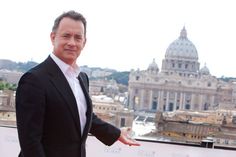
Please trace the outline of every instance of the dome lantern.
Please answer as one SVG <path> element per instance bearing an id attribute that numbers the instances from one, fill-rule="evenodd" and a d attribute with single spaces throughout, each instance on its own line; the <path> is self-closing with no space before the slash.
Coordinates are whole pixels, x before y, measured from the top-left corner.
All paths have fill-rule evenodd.
<path id="1" fill-rule="evenodd" d="M 181 31 L 180 36 L 179 38 L 182 39 L 187 39 L 187 32 L 185 28 L 185 25 Z"/>

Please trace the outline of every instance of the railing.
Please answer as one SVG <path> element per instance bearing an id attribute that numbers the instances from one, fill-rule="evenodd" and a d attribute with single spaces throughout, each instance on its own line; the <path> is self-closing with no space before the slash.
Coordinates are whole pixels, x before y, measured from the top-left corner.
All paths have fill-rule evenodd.
<path id="1" fill-rule="evenodd" d="M 93 156 L 100 157 L 214 157 L 221 157 L 225 156 L 230 157 L 235 157 L 236 151 L 232 150 L 206 148 L 196 146 L 192 146 L 182 145 L 167 143 L 162 143 L 151 141 L 139 140 L 141 146 L 137 147 L 132 147 L 124 145 L 119 142 L 117 142 L 113 145 L 109 147 L 104 145 L 100 142 L 93 136 L 89 136 L 87 143 L 87 157 L 95 157 Z M 17 131 L 15 127 L 4 126 L 0 126 L 0 157 L 16 157 L 20 150 L 18 142 Z"/>

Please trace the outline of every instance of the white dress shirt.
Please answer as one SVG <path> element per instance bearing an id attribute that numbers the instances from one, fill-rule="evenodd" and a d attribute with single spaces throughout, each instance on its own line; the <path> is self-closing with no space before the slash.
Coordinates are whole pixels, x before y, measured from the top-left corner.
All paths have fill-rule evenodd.
<path id="1" fill-rule="evenodd" d="M 72 90 L 77 103 L 78 110 L 80 119 L 81 131 L 81 135 L 82 135 L 86 122 L 86 116 L 87 106 L 85 97 L 81 87 L 78 79 L 77 78 L 80 72 L 78 65 L 76 65 L 73 67 L 67 64 L 60 59 L 52 53 L 50 56 L 53 60 L 59 67 L 63 73 L 67 80 Z"/>

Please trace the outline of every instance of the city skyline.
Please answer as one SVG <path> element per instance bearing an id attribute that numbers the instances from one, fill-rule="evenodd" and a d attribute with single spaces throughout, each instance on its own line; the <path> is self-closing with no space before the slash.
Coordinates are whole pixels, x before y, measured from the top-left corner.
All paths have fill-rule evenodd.
<path id="1" fill-rule="evenodd" d="M 230 77 L 235 77 L 236 73 L 233 69 L 236 65 L 235 59 L 232 54 L 236 52 L 235 42 L 236 30 L 236 22 L 233 21 L 235 13 L 234 4 L 234 0 L 210 0 L 206 1 L 202 0 L 197 1 L 191 0 L 181 0 L 177 1 L 173 0 L 160 1 L 152 0 L 147 1 L 141 0 L 113 0 L 115 1 L 103 0 L 98 1 L 92 0 L 80 0 L 47 1 L 33 2 L 29 0 L 24 0 L 18 1 L 14 0 L 10 0 L 5 2 L 1 2 L 0 9 L 0 17 L 3 23 L 0 30 L 1 38 L 1 58 L 24 62 L 30 60 L 37 62 L 43 61 L 51 52 L 52 48 L 49 36 L 54 19 L 64 11 L 73 9 L 82 13 L 86 17 L 88 22 L 87 35 L 87 44 L 78 61 L 78 65 L 87 65 L 90 67 L 98 67 L 115 69 L 119 71 L 128 71 L 132 69 L 138 69 L 145 70 L 152 61 L 154 57 L 160 70 L 162 61 L 164 59 L 166 50 L 171 43 L 179 37 L 181 29 L 185 26 L 189 39 L 197 48 L 200 65 L 200 69 L 206 63 L 212 75 L 219 77 L 223 76 Z"/>

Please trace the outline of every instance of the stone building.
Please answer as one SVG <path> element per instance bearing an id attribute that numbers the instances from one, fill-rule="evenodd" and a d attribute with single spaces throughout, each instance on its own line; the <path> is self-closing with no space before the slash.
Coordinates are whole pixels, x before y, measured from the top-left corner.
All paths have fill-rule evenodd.
<path id="1" fill-rule="evenodd" d="M 132 123 L 134 119 L 134 114 L 132 110 L 128 110 L 126 107 L 125 109 L 123 104 L 117 101 L 113 101 L 115 100 L 111 98 L 104 95 L 99 95 L 97 96 L 92 96 L 93 106 L 93 110 L 94 112 L 97 116 L 105 121 L 110 123 L 120 128 L 125 127 L 132 127 Z"/>
<path id="2" fill-rule="evenodd" d="M 214 109 L 219 108 L 223 108 L 232 109 L 236 107 L 236 85 L 234 81 L 225 82 L 210 74 L 210 71 L 205 64 L 201 69 L 199 64 L 197 50 L 195 46 L 188 38 L 185 26 L 181 31 L 179 38 L 173 41 L 166 50 L 165 57 L 162 62 L 161 71 L 155 61 L 155 60 L 150 64 L 146 70 L 132 70 L 129 77 L 129 107 L 137 111 L 173 111 L 181 109 L 182 110 L 193 110 L 197 111 Z"/>
<path id="3" fill-rule="evenodd" d="M 214 146 L 227 145 L 236 146 L 236 122 L 234 121 L 236 113 L 236 110 L 231 111 L 227 110 L 217 110 L 216 112 L 210 111 L 201 111 L 197 112 L 193 111 L 182 111 L 178 110 L 173 112 L 156 112 L 156 131 L 154 135 L 155 136 L 163 137 L 172 141 L 192 143 L 196 143 L 200 144 L 202 140 L 209 138 L 214 139 Z"/>
<path id="4" fill-rule="evenodd" d="M 15 104 L 15 91 L 7 90 L 5 90 L 1 91 L 0 89 L 0 124 L 3 125 L 15 125 L 16 123 Z"/>
<path id="5" fill-rule="evenodd" d="M 0 90 L 0 110 L 4 110 L 15 111 L 15 91 L 9 90 Z"/>
<path id="6" fill-rule="evenodd" d="M 119 88 L 117 82 L 114 80 L 107 80 L 102 79 L 98 80 L 90 80 L 89 91 L 90 95 L 102 95 L 100 94 L 106 95 L 111 97 L 115 97 L 119 92 Z"/>
<path id="7" fill-rule="evenodd" d="M 18 84 L 18 82 L 20 79 L 20 78 L 23 74 L 22 72 L 12 71 L 7 70 L 3 69 L 0 69 L 0 80 L 2 80 L 12 84 Z"/>

